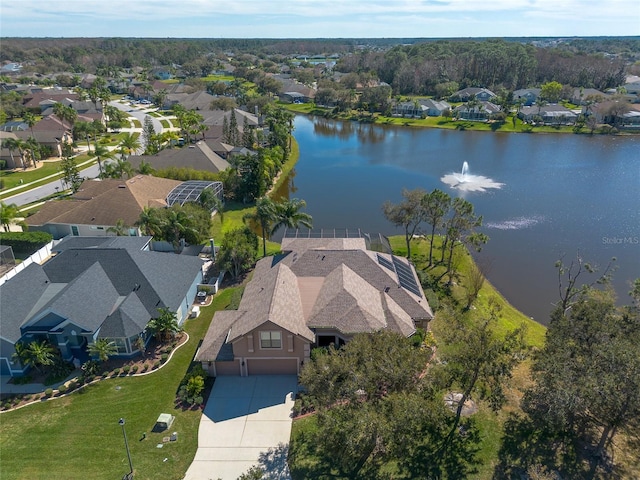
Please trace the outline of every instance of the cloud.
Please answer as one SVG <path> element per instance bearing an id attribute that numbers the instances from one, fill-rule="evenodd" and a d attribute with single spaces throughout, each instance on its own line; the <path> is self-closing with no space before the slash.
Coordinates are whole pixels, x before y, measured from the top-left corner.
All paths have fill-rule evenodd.
<path id="1" fill-rule="evenodd" d="M 220 37 L 373 37 L 468 36 L 597 35 L 637 35 L 640 15 L 636 0 L 611 0 L 598 2 L 590 0 L 289 0 L 113 0 L 58 0 L 52 4 L 41 0 L 3 1 L 0 10 L 0 33 L 4 36 L 55 36 L 54 31 L 60 36 L 93 36 Z M 458 27 L 452 33 L 450 25 L 455 21 Z"/>

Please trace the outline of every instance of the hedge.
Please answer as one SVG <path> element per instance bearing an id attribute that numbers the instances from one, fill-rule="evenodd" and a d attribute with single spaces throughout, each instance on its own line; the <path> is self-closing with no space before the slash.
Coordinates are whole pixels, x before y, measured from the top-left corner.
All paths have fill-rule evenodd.
<path id="1" fill-rule="evenodd" d="M 12 247 L 15 254 L 30 254 L 34 253 L 53 239 L 52 235 L 46 232 L 36 231 L 30 232 L 0 232 L 0 244 Z"/>

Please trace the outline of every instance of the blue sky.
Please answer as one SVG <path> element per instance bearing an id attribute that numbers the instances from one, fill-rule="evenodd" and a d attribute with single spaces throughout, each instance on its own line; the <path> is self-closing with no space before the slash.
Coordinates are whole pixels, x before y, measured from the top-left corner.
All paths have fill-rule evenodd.
<path id="1" fill-rule="evenodd" d="M 640 1 L 635 0 L 292 0 L 0 0 L 0 37 L 147 37 L 200 38 L 306 38 L 457 37 L 562 36 L 640 35 Z"/>

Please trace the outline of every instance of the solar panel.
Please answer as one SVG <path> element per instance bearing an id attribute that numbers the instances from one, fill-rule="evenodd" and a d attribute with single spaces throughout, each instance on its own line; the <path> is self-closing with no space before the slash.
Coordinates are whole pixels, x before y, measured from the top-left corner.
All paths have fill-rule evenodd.
<path id="1" fill-rule="evenodd" d="M 401 261 L 396 257 L 392 256 L 393 261 L 393 265 L 398 276 L 399 281 L 401 286 L 411 292 L 418 296 L 422 296 L 421 288 L 416 281 L 412 270 L 410 266 Z"/>
<path id="2" fill-rule="evenodd" d="M 379 264 L 383 266 L 393 272 L 395 272 L 395 269 L 391 261 L 384 257 L 379 254 L 377 254 L 377 259 Z"/>

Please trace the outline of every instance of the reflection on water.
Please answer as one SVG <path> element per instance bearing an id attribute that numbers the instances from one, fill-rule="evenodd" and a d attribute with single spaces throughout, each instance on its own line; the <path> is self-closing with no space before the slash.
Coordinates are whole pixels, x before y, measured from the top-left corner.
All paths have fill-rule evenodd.
<path id="1" fill-rule="evenodd" d="M 360 228 L 367 233 L 400 234 L 382 215 L 381 206 L 385 200 L 400 202 L 403 188 L 443 189 L 452 195 L 464 195 L 484 218 L 483 230 L 491 239 L 477 258 L 491 262 L 490 280 L 517 308 L 544 323 L 557 296 L 555 261 L 562 255 L 573 256 L 578 252 L 591 263 L 605 265 L 615 255 L 619 266 L 614 276 L 614 285 L 620 297 L 627 301 L 631 280 L 640 275 L 640 242 L 618 240 L 640 238 L 640 155 L 640 138 L 578 135 L 531 135 L 455 131 L 361 124 L 298 116 L 295 121 L 295 135 L 300 148 L 300 159 L 295 170 L 295 185 L 292 179 L 278 191 L 279 195 L 305 199 L 316 228 Z M 502 188 L 476 192 L 462 192 L 440 182 L 443 176 L 459 171 L 463 160 L 468 160 L 472 172 L 504 184 Z"/>

